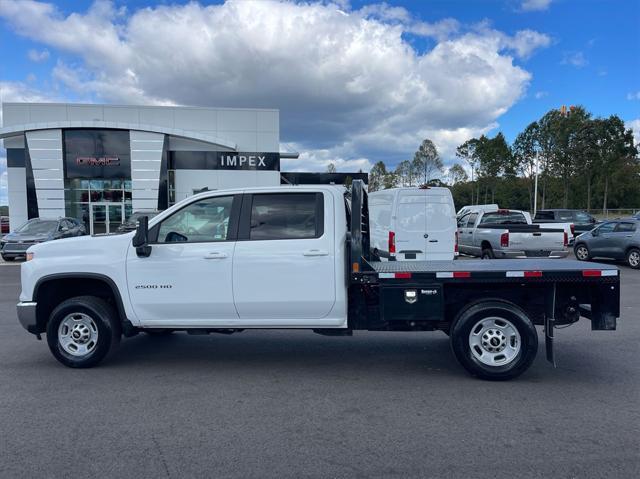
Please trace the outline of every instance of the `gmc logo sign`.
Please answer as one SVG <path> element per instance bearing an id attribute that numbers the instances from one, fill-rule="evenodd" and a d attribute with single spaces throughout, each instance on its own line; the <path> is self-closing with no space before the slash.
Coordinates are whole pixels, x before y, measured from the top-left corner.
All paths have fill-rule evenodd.
<path id="1" fill-rule="evenodd" d="M 76 157 L 76 165 L 83 166 L 120 166 L 120 158 L 116 157 Z"/>

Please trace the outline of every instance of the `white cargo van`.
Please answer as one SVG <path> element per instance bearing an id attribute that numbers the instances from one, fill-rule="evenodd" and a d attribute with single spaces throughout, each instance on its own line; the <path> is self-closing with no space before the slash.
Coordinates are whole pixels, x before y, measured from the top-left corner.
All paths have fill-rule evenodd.
<path id="1" fill-rule="evenodd" d="M 398 260 L 452 260 L 457 254 L 457 231 L 456 214 L 453 199 L 449 189 L 441 187 L 415 188 L 407 187 L 377 191 L 369 194 L 369 202 L 371 233 L 371 250 L 383 259 Z"/>

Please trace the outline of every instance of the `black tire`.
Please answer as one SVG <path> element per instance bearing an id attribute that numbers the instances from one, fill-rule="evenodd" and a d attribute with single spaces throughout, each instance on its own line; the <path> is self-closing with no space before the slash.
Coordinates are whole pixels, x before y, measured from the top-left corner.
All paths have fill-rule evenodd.
<path id="1" fill-rule="evenodd" d="M 5 256 L 6 255 L 1 255 L 3 260 L 8 262 L 10 261 L 14 261 L 15 257 Z"/>
<path id="2" fill-rule="evenodd" d="M 536 357 L 538 345 L 538 336 L 534 325 L 523 310 L 512 303 L 489 299 L 474 304 L 463 310 L 454 321 L 451 328 L 451 345 L 455 356 L 459 362 L 469 373 L 480 378 L 490 380 L 507 380 L 515 378 L 525 372 L 530 366 Z M 509 362 L 499 365 L 488 365 L 479 360 L 472 350 L 470 343 L 472 330 L 482 332 L 481 319 L 498 318 L 504 325 L 505 321 L 517 329 L 520 339 L 520 347 Z M 501 353 L 488 353 L 499 357 Z M 517 338 L 514 334 L 514 342 L 517 342 Z M 484 353 L 480 347 L 478 353 Z"/>
<path id="3" fill-rule="evenodd" d="M 640 249 L 636 248 L 632 248 L 627 252 L 626 257 L 626 261 L 629 266 L 633 269 L 640 269 Z"/>
<path id="4" fill-rule="evenodd" d="M 87 368 L 95 366 L 103 360 L 108 354 L 116 349 L 119 343 L 121 335 L 121 327 L 120 320 L 116 312 L 105 300 L 92 296 L 79 296 L 64 301 L 55 308 L 49 318 L 46 331 L 48 345 L 55 358 L 64 365 L 73 368 Z M 64 319 L 74 314 L 81 318 L 83 314 L 91 319 L 97 329 L 97 338 L 91 350 L 86 355 L 75 355 L 65 350 L 59 339 L 59 328 Z"/>
<path id="5" fill-rule="evenodd" d="M 491 247 L 487 248 L 483 248 L 482 251 L 481 255 L 481 259 L 494 259 L 495 257 L 495 255 Z"/>
<path id="6" fill-rule="evenodd" d="M 578 244 L 574 247 L 574 254 L 576 258 L 577 259 L 581 261 L 587 261 L 591 259 L 591 255 L 589 250 L 586 244 L 582 243 Z"/>

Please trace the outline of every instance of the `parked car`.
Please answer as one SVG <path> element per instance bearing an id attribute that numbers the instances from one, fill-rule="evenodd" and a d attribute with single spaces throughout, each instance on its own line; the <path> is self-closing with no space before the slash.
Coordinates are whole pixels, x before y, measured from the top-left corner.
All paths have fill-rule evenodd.
<path id="1" fill-rule="evenodd" d="M 585 261 L 598 257 L 625 261 L 631 268 L 640 269 L 640 220 L 633 218 L 608 221 L 603 223 L 589 232 L 585 232 L 577 237 L 574 249 L 575 256 L 578 260 Z"/>
<path id="2" fill-rule="evenodd" d="M 7 234 L 10 232 L 10 228 L 9 217 L 7 216 L 0 216 L 0 234 Z"/>
<path id="3" fill-rule="evenodd" d="M 571 223 L 574 225 L 573 230 L 574 236 L 593 229 L 598 223 L 595 217 L 585 211 L 568 209 L 546 209 L 544 210 L 538 210 L 533 221 L 535 223 Z"/>
<path id="4" fill-rule="evenodd" d="M 81 236 L 86 234 L 85 228 L 76 218 L 43 219 L 36 218 L 28 221 L 22 225 L 13 232 L 6 235 L 0 240 L 0 251 L 2 259 L 7 261 L 11 261 L 19 257 L 24 257 L 28 248 L 35 244 L 52 240 L 76 236 Z"/>
<path id="5" fill-rule="evenodd" d="M 159 214 L 159 211 L 137 211 L 132 213 L 130 217 L 115 230 L 119 233 L 124 233 L 132 231 L 136 229 L 138 221 L 141 217 L 146 216 L 150 219 L 154 217 Z"/>
<path id="6" fill-rule="evenodd" d="M 640 220 L 640 212 L 639 212 L 635 214 L 631 217 L 638 220 Z"/>
<path id="7" fill-rule="evenodd" d="M 464 254 L 481 257 L 482 259 L 505 258 L 529 258 L 533 257 L 562 258 L 567 257 L 568 233 L 562 228 L 551 229 L 530 224 L 530 219 L 526 213 L 521 211 L 502 209 L 495 211 L 471 211 L 458 219 L 459 252 Z"/>
<path id="8" fill-rule="evenodd" d="M 426 188 L 394 188 L 369 193 L 369 205 L 371 232 L 371 248 L 374 255 L 382 259 L 401 260 L 452 260 L 457 254 L 457 231 L 454 202 L 450 190 L 442 187 L 430 187 Z"/>

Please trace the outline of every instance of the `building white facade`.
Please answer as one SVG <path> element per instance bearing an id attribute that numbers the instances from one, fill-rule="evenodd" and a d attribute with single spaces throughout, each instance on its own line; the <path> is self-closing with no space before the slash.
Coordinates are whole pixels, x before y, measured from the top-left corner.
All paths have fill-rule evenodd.
<path id="1" fill-rule="evenodd" d="M 182 107 L 23 103 L 3 103 L 3 123 L 0 133 L 7 151 L 9 204 L 11 230 L 34 216 L 44 218 L 71 216 L 85 221 L 93 233 L 108 232 L 128 217 L 133 211 L 162 209 L 202 189 L 220 189 L 236 187 L 277 185 L 281 183 L 280 157 L 297 157 L 297 153 L 279 153 L 279 110 Z"/>

